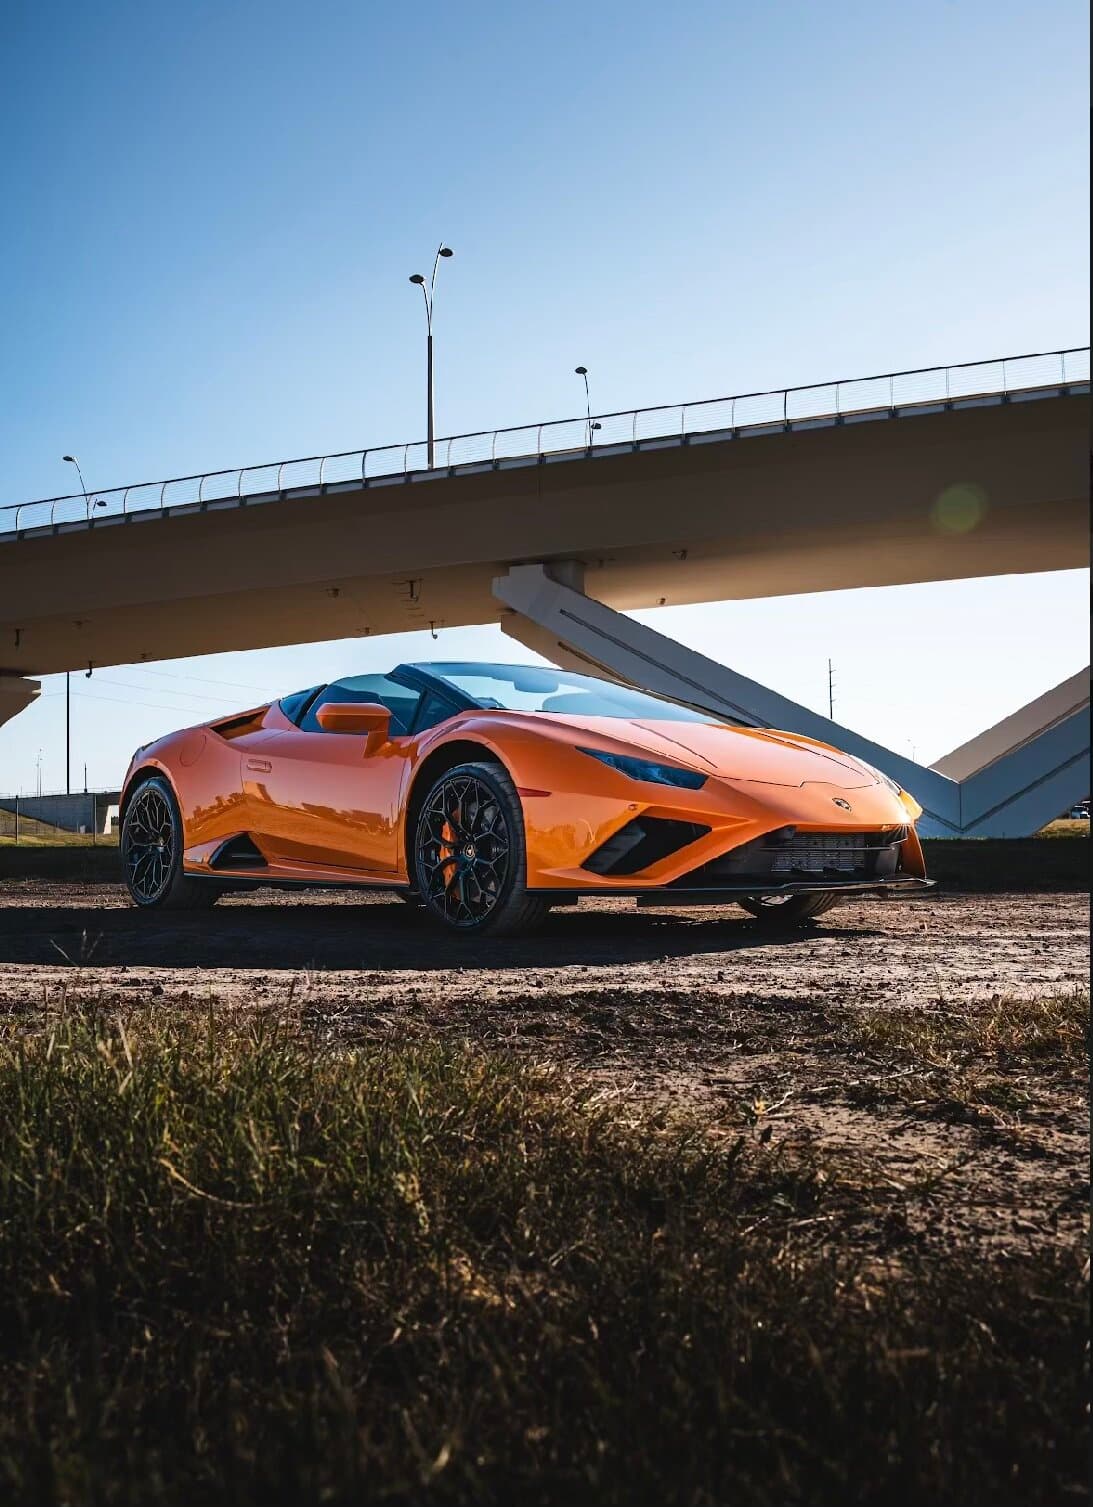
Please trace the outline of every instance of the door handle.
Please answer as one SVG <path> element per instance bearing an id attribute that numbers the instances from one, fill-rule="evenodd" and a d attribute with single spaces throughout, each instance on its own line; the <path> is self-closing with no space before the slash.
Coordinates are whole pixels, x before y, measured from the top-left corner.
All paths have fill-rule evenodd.
<path id="1" fill-rule="evenodd" d="M 246 765 L 248 771 L 259 773 L 267 773 L 271 771 L 272 767 L 270 760 L 254 758 L 247 758 Z"/>

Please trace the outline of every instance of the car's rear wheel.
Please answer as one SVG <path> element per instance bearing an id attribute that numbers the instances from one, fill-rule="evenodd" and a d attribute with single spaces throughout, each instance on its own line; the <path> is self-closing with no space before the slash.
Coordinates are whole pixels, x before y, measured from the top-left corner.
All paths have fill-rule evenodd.
<path id="1" fill-rule="evenodd" d="M 549 908 L 548 901 L 527 891 L 525 834 L 521 804 L 515 786 L 504 769 L 494 764 L 466 763 L 443 774 L 427 793 L 416 820 L 413 881 L 430 917 L 462 933 L 505 935 L 531 931 L 543 920 Z"/>
<path id="2" fill-rule="evenodd" d="M 837 905 L 841 897 L 836 893 L 825 892 L 803 894 L 742 897 L 738 903 L 764 926 L 774 929 L 794 926 L 821 915 Z"/>
<path id="3" fill-rule="evenodd" d="M 143 908 L 184 909 L 204 909 L 215 903 L 222 890 L 215 882 L 188 876 L 182 870 L 182 856 L 184 841 L 182 820 L 174 793 L 167 779 L 157 775 L 141 782 L 129 801 L 121 828 L 120 847 L 126 883 L 132 902 Z"/>

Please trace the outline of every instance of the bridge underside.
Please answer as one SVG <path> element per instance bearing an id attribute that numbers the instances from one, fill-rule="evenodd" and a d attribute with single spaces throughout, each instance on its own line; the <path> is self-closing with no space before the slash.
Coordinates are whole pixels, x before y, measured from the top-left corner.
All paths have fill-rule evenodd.
<path id="1" fill-rule="evenodd" d="M 856 752 L 901 780 L 926 808 L 925 831 L 988 836 L 1031 832 L 1090 790 L 1086 686 L 1063 686 L 927 770 L 624 617 L 625 612 L 646 607 L 1064 569 L 1088 564 L 1087 398 L 1076 391 L 976 400 L 901 415 L 882 411 L 805 430 L 686 437 L 408 475 L 369 484 L 343 482 L 61 525 L 44 533 L 0 538 L 0 723 L 34 699 L 36 674 L 322 640 L 493 622 L 556 662 L 585 664 L 743 722 L 796 729 Z"/>
<path id="2" fill-rule="evenodd" d="M 24 675 L 319 640 L 496 621 L 491 580 L 521 562 L 582 559 L 595 596 L 617 610 L 1066 568 L 1088 561 L 1086 404 L 1074 394 L 830 427 L 515 464 L 497 463 L 473 475 L 415 474 L 390 485 L 338 485 L 305 495 L 292 492 L 160 513 L 111 517 L 34 537 L 0 540 L 0 673 Z"/>
<path id="3" fill-rule="evenodd" d="M 741 725 L 788 729 L 839 747 L 882 769 L 913 794 L 925 810 L 919 829 L 926 836 L 1012 837 L 1030 835 L 1090 792 L 1089 671 L 1073 677 L 927 769 L 629 618 L 584 593 L 582 568 L 576 561 L 548 569 L 538 564 L 515 568 L 493 583 L 495 594 L 510 610 L 500 623 L 506 633 L 559 666 L 600 674 L 669 696 Z"/>

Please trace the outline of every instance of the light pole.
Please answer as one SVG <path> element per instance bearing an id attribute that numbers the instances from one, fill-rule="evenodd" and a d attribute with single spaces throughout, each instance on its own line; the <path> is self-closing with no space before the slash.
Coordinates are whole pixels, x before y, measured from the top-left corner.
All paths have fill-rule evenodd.
<path id="1" fill-rule="evenodd" d="M 582 365 L 575 367 L 575 373 L 583 379 L 586 396 L 586 409 L 588 433 L 588 444 L 591 449 L 593 432 L 601 429 L 600 423 L 592 420 L 590 405 L 590 395 L 588 377 L 588 369 Z"/>
<path id="2" fill-rule="evenodd" d="M 70 759 L 71 748 L 70 681 L 70 672 L 66 670 L 65 675 L 66 758 L 66 794 L 71 794 Z M 77 471 L 85 504 L 85 512 L 89 521 L 91 508 L 90 502 L 78 460 L 75 455 L 62 455 L 63 461 L 74 465 Z"/>
<path id="3" fill-rule="evenodd" d="M 88 495 L 78 460 L 75 456 L 67 454 L 61 457 L 63 461 L 74 465 L 77 471 L 79 478 L 82 492 L 89 514 L 89 504 Z"/>
<path id="4" fill-rule="evenodd" d="M 425 304 L 427 323 L 427 457 L 429 470 L 434 468 L 434 376 L 432 323 L 436 275 L 441 258 L 451 258 L 453 250 L 441 242 L 435 257 L 431 276 L 428 283 L 422 274 L 416 273 L 410 276 L 410 282 L 421 286 Z"/>

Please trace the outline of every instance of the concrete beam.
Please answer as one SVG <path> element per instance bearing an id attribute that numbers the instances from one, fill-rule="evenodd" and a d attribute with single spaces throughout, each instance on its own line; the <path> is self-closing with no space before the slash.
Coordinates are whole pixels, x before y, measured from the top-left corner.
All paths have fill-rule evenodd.
<path id="1" fill-rule="evenodd" d="M 1088 563 L 1088 419 L 1086 398 L 1073 394 L 898 417 L 886 414 L 805 431 L 695 437 L 664 448 L 620 447 L 476 467 L 473 474 L 436 472 L 367 485 L 357 481 L 159 512 L 107 516 L 35 537 L 0 538 L 0 663 L 11 673 L 37 674 L 222 651 L 491 621 L 498 612 L 489 583 L 511 566 L 528 560 L 582 561 L 596 597 L 623 612 L 638 608 L 1077 567 Z"/>
<path id="2" fill-rule="evenodd" d="M 1006 721 L 1023 736 L 964 780 L 926 768 L 629 618 L 555 578 L 551 567 L 534 564 L 515 567 L 494 581 L 494 594 L 510 610 L 501 620 L 502 629 L 553 662 L 609 677 L 676 699 L 737 725 L 782 728 L 833 744 L 879 768 L 913 794 L 925 810 L 920 829 L 925 836 L 1025 836 L 1036 831 L 1072 803 L 1088 795 L 1090 758 L 1087 705 L 1060 714 L 1064 700 L 1051 693 Z M 1035 706 L 1047 720 L 1034 730 Z"/>
<path id="3" fill-rule="evenodd" d="M 1090 696 L 1090 671 L 1086 668 L 940 759 L 931 766 L 935 771 L 955 780 L 964 780 L 1005 755 L 1021 747 L 1047 729 L 1079 712 L 1088 711 Z"/>

